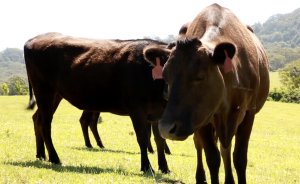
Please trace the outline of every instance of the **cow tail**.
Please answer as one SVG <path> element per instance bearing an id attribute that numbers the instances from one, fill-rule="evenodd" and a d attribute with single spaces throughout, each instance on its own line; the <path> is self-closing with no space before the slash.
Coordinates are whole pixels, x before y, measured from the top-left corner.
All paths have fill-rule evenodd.
<path id="1" fill-rule="evenodd" d="M 29 86 L 29 91 L 30 99 L 29 104 L 27 108 L 28 109 L 34 109 L 36 103 L 34 97 L 33 98 L 33 93 L 32 86 L 30 80 L 28 80 Z"/>

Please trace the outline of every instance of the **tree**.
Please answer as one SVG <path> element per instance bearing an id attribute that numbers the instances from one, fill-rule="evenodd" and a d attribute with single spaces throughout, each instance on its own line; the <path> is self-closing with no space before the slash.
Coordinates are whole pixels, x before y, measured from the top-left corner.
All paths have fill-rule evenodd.
<path id="1" fill-rule="evenodd" d="M 277 68 L 281 68 L 284 67 L 285 61 L 286 61 L 285 56 L 279 54 L 273 53 L 268 53 L 268 57 L 270 65 L 270 70 L 273 71 L 279 69 Z"/>
<path id="2" fill-rule="evenodd" d="M 9 93 L 9 89 L 6 83 L 3 83 L 1 87 L 3 95 L 8 95 Z"/>
<path id="3" fill-rule="evenodd" d="M 19 95 L 22 95 L 22 86 L 21 86 L 19 81 L 16 81 L 15 85 L 14 86 L 14 92 Z"/>
<path id="4" fill-rule="evenodd" d="M 6 48 L 3 52 L 2 50 L 0 57 L 0 62 L 1 60 L 6 61 L 10 61 L 14 62 L 25 63 L 25 62 L 23 54 L 23 50 L 16 48 Z"/>
<path id="5" fill-rule="evenodd" d="M 19 81 L 20 85 L 27 85 L 27 81 L 25 81 L 22 77 L 18 76 L 13 76 L 9 78 L 5 83 L 7 84 L 10 91 L 9 95 L 18 95 L 18 93 L 15 93 L 14 87 L 17 81 Z"/>
<path id="6" fill-rule="evenodd" d="M 280 82 L 285 86 L 289 88 L 299 88 L 300 86 L 300 60 L 298 60 L 293 62 L 292 62 L 288 64 L 282 69 L 279 72 Z"/>

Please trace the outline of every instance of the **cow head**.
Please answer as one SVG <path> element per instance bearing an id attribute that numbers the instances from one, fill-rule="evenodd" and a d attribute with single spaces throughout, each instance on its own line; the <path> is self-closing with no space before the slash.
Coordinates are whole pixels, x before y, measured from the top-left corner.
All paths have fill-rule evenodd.
<path id="1" fill-rule="evenodd" d="M 223 76 L 220 70 L 225 70 L 229 73 L 233 66 L 231 62 L 236 50 L 233 44 L 226 42 L 215 44 L 202 43 L 197 37 L 184 37 L 177 40 L 176 45 L 172 50 L 156 47 L 146 48 L 144 51 L 144 56 L 150 63 L 154 64 L 155 62 L 154 58 L 168 54 L 169 58 L 163 69 L 163 77 L 168 85 L 168 103 L 163 116 L 159 123 L 159 129 L 163 137 L 174 140 L 184 140 L 196 130 L 208 124 L 212 117 L 217 111 L 225 96 L 225 85 Z"/>

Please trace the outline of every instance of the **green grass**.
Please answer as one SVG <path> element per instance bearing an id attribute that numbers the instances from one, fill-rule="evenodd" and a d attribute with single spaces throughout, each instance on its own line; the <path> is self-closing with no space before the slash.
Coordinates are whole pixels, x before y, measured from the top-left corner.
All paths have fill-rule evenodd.
<path id="1" fill-rule="evenodd" d="M 271 72 L 269 73 L 270 75 L 270 90 L 273 90 L 274 88 L 278 88 L 282 87 L 282 83 L 281 85 L 279 77 L 279 72 Z"/>
<path id="2" fill-rule="evenodd" d="M 61 103 L 54 117 L 52 125 L 52 136 L 53 142 L 63 164 L 62 166 L 35 159 L 36 152 L 33 125 L 31 117 L 34 111 L 25 110 L 29 96 L 0 96 L 0 183 L 172 183 L 172 181 L 180 181 L 187 184 L 195 183 L 195 175 L 197 158 L 191 135 L 187 140 L 182 142 L 168 141 L 172 154 L 167 158 L 171 174 L 164 175 L 157 171 L 157 154 L 149 154 L 149 159 L 156 173 L 155 175 L 140 173 L 140 159 L 139 148 L 135 136 L 129 133 L 133 128 L 129 117 L 113 115 L 109 113 L 101 114 L 103 122 L 97 126 L 106 149 L 97 148 L 95 140 L 91 136 L 91 141 L 95 148 L 89 149 L 85 148 L 79 120 L 82 111 L 75 108 L 65 101 Z M 251 137 L 248 158 L 247 177 L 248 183 L 300 183 L 300 105 L 275 102 L 267 102 L 261 112 L 257 115 Z M 220 183 L 224 182 L 223 164 L 220 169 Z M 209 172 L 207 166 L 204 166 L 209 180 Z"/>

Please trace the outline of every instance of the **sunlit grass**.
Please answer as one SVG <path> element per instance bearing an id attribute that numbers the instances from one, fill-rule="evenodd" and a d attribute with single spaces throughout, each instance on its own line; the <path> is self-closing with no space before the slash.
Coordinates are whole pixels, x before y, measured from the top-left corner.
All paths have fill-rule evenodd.
<path id="1" fill-rule="evenodd" d="M 279 72 L 272 72 L 268 73 L 270 74 L 270 90 L 274 90 L 272 89 L 277 88 L 280 89 L 278 88 L 283 87 L 280 81 L 279 74 Z"/>
<path id="2" fill-rule="evenodd" d="M 63 164 L 62 166 L 35 159 L 36 152 L 33 125 L 31 117 L 34 111 L 25 110 L 28 100 L 28 96 L 0 96 L 0 183 L 172 183 L 172 181 L 180 181 L 187 184 L 195 182 L 195 175 L 197 158 L 192 136 L 182 142 L 168 141 L 172 154 L 167 158 L 171 174 L 164 175 L 157 171 L 157 154 L 149 154 L 150 161 L 156 172 L 154 176 L 150 173 L 144 174 L 140 170 L 140 151 L 135 136 L 129 133 L 133 128 L 129 117 L 113 115 L 109 113 L 101 114 L 103 122 L 97 126 L 106 149 L 98 148 L 94 139 L 91 134 L 91 141 L 94 148 L 90 149 L 85 148 L 79 120 L 82 111 L 78 110 L 65 101 L 61 103 L 54 117 L 52 125 L 52 136 L 53 142 Z M 261 112 L 257 115 L 250 140 L 247 174 L 248 183 L 300 183 L 300 105 L 275 102 L 267 102 Z M 224 183 L 224 174 L 223 165 L 220 167 L 220 182 Z M 205 164 L 206 175 L 209 179 L 209 172 Z M 152 137 L 152 144 L 155 144 Z"/>

